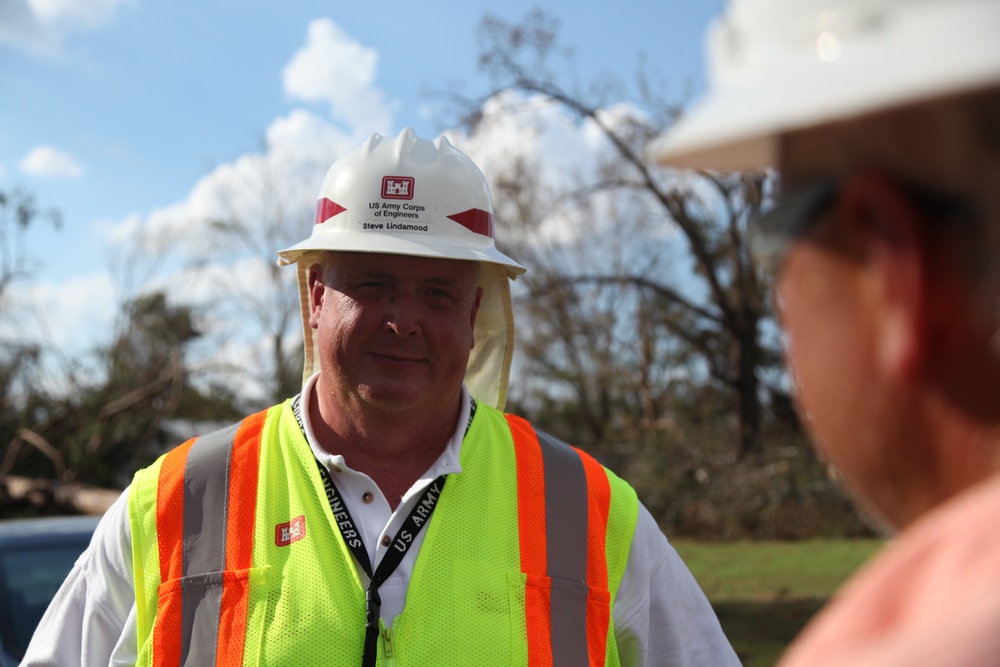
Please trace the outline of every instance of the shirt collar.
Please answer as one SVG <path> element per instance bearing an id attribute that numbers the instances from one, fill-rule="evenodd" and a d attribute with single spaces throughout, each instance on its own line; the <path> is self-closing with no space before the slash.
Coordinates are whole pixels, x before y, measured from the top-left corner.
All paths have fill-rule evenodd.
<path id="1" fill-rule="evenodd" d="M 454 432 L 442 453 L 422 476 L 421 479 L 432 480 L 442 475 L 462 472 L 460 457 L 462 444 L 469 420 L 471 408 L 471 397 L 463 383 L 461 394 L 461 406 Z M 308 379 L 302 390 L 301 416 L 305 434 L 310 447 L 317 460 L 325 466 L 335 465 L 348 470 L 342 455 L 329 453 L 320 446 L 312 428 L 308 406 L 316 389 L 317 380 L 319 373 L 317 372 Z"/>

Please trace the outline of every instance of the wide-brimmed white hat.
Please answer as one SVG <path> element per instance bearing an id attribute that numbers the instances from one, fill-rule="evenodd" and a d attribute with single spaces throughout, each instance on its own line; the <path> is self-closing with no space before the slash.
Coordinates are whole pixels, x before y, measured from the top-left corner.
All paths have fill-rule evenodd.
<path id="1" fill-rule="evenodd" d="M 650 144 L 649 157 L 662 164 L 706 168 L 745 170 L 775 165 L 778 135 L 788 131 L 824 124 L 902 105 L 1000 84 L 1000 0 L 732 0 L 729 9 L 710 26 L 706 38 L 709 84 L 707 93 L 669 130 Z"/>

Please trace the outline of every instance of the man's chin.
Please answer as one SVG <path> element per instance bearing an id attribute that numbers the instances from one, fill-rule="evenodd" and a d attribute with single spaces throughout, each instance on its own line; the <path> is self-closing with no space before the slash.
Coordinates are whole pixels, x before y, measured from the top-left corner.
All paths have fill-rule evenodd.
<path id="1" fill-rule="evenodd" d="M 426 390 L 420 385 L 411 381 L 394 381 L 390 382 L 382 382 L 364 385 L 358 389 L 362 399 L 372 407 L 388 412 L 404 412 L 418 408 L 427 400 L 430 390 Z"/>

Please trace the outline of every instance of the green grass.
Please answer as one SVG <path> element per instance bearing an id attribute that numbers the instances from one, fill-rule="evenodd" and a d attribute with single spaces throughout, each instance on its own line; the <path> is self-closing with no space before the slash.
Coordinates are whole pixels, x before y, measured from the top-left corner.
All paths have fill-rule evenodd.
<path id="1" fill-rule="evenodd" d="M 672 539 L 673 544 L 699 583 L 715 609 L 723 628 L 745 667 L 769 667 L 775 663 L 787 645 L 846 578 L 882 546 L 880 540 L 813 540 L 793 542 L 753 542 L 711 543 Z"/>

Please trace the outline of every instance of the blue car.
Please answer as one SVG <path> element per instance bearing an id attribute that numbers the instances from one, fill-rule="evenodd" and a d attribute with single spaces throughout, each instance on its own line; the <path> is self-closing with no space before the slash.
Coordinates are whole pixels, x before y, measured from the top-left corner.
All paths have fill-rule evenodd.
<path id="1" fill-rule="evenodd" d="M 18 665 L 33 633 L 46 608 L 77 559 L 87 546 L 100 518 L 95 517 L 52 517 L 44 518 L 0 521 L 0 667 L 12 667 Z"/>

